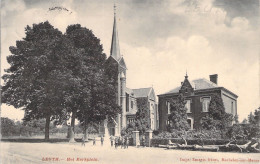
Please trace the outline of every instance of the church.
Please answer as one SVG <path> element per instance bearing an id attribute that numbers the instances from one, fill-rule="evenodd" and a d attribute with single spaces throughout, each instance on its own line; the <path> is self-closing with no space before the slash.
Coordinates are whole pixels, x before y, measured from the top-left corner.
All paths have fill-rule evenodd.
<path id="1" fill-rule="evenodd" d="M 113 121 L 108 122 L 106 126 L 107 126 L 109 135 L 117 136 L 121 136 L 121 130 L 127 127 L 127 125 L 135 120 L 135 116 L 138 109 L 139 103 L 141 99 L 144 103 L 145 101 L 147 111 L 149 115 L 150 130 L 157 130 L 159 127 L 159 121 L 157 104 L 156 97 L 153 87 L 142 88 L 136 89 L 131 89 L 126 86 L 127 82 L 127 68 L 126 63 L 123 57 L 120 52 L 119 40 L 118 33 L 116 17 L 116 13 L 114 11 L 114 19 L 112 35 L 112 40 L 111 44 L 110 55 L 106 62 L 108 68 L 111 67 L 115 67 L 117 70 L 114 76 L 116 77 L 116 85 L 117 90 L 116 97 L 116 102 L 122 109 L 121 113 L 117 115 L 117 118 L 113 118 Z M 104 128 L 100 128 L 100 135 L 106 133 Z"/>

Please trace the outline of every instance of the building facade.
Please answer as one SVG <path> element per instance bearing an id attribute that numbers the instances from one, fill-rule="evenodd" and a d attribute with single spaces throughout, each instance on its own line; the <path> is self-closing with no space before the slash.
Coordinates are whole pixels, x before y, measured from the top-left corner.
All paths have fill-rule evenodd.
<path id="1" fill-rule="evenodd" d="M 222 98 L 225 109 L 225 112 L 230 113 L 234 116 L 237 115 L 237 100 L 238 96 L 222 86 L 218 86 L 218 74 L 210 75 L 210 80 L 208 80 L 203 78 L 194 80 L 190 82 L 188 79 L 187 73 L 183 82 L 182 81 L 180 86 L 173 89 L 168 92 L 164 93 L 165 94 L 158 95 L 159 99 L 159 106 L 158 104 L 159 112 L 159 131 L 163 131 L 167 130 L 167 125 L 171 123 L 167 120 L 170 113 L 170 103 L 169 103 L 171 99 L 176 99 L 179 94 L 183 94 L 184 98 L 185 98 L 186 102 L 185 106 L 187 110 L 188 122 L 190 126 L 190 129 L 196 129 L 200 127 L 201 118 L 209 111 L 209 106 L 211 99 L 211 94 L 218 94 Z"/>
<path id="2" fill-rule="evenodd" d="M 117 89 L 116 96 L 116 103 L 120 106 L 122 110 L 120 114 L 118 114 L 117 118 L 113 118 L 113 121 L 108 122 L 107 128 L 108 126 L 109 135 L 120 136 L 122 128 L 126 128 L 129 123 L 134 121 L 136 112 L 138 111 L 138 99 L 144 99 L 147 103 L 147 109 L 149 112 L 150 117 L 149 119 L 151 127 L 150 128 L 154 130 L 159 128 L 158 124 L 159 120 L 158 115 L 158 111 L 155 93 L 153 87 L 135 89 L 131 89 L 126 87 L 127 81 L 127 68 L 126 63 L 123 57 L 120 52 L 118 33 L 116 15 L 114 12 L 114 20 L 111 46 L 110 55 L 106 63 L 106 69 L 111 69 L 112 67 L 116 69 L 115 74 L 111 76 L 115 76 L 117 83 L 115 84 Z M 105 130 L 100 130 L 101 132 Z"/>

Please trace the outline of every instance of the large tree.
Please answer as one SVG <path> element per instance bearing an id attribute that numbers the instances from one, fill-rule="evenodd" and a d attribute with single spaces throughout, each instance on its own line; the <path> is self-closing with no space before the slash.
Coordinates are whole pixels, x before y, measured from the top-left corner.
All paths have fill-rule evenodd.
<path id="1" fill-rule="evenodd" d="M 118 106 L 117 106 L 115 101 L 111 101 L 111 94 L 116 93 L 110 91 L 114 89 L 109 83 L 109 78 L 105 75 L 104 65 L 106 61 L 106 56 L 103 52 L 103 48 L 101 44 L 99 39 L 94 35 L 92 31 L 78 24 L 67 26 L 66 37 L 73 42 L 74 48 L 80 51 L 80 53 L 76 60 L 74 58 L 73 74 L 74 78 L 78 79 L 78 83 L 76 83 L 68 90 L 66 94 L 67 102 L 67 107 L 68 111 L 72 113 L 71 126 L 71 139 L 73 138 L 75 119 L 78 118 L 83 125 L 85 136 L 87 133 L 87 126 L 89 123 L 98 122 L 105 119 L 106 116 L 113 116 L 120 111 Z"/>
<path id="2" fill-rule="evenodd" d="M 150 129 L 150 112 L 148 106 L 149 108 L 148 99 L 146 98 L 138 98 L 137 101 L 137 105 L 138 111 L 136 112 L 135 121 L 135 126 L 140 133 L 143 134 L 145 133 L 145 131 Z"/>
<path id="3" fill-rule="evenodd" d="M 189 128 L 189 126 L 187 120 L 187 109 L 185 107 L 186 102 L 183 95 L 181 94 L 176 98 L 178 99 L 171 99 L 170 104 L 170 112 L 171 112 L 168 118 L 170 122 L 170 127 L 171 129 L 182 130 L 188 130 Z"/>
<path id="4" fill-rule="evenodd" d="M 27 26 L 25 30 L 26 37 L 16 42 L 16 47 L 12 46 L 9 48 L 12 54 L 7 57 L 7 61 L 11 65 L 9 69 L 5 70 L 6 74 L 2 77 L 5 83 L 2 89 L 2 103 L 6 103 L 8 105 L 12 105 L 16 108 L 22 108 L 25 112 L 24 120 L 28 121 L 33 119 L 46 118 L 45 131 L 45 139 L 49 139 L 49 129 L 50 121 L 55 119 L 58 120 L 64 119 L 61 115 L 64 108 L 64 91 L 67 86 L 67 81 L 72 81 L 73 79 L 71 71 L 66 68 L 66 64 L 64 64 L 64 58 L 69 54 L 78 54 L 73 48 L 73 44 L 67 39 L 63 37 L 62 33 L 47 22 L 42 22 L 44 23 L 35 24 L 31 27 Z"/>
<path id="5" fill-rule="evenodd" d="M 150 129 L 151 121 L 150 123 L 150 118 L 149 103 L 147 98 L 137 98 L 137 107 L 138 109 L 136 113 L 134 122 L 129 123 L 125 129 L 124 127 L 121 131 L 121 135 L 126 135 L 130 136 L 132 135 L 132 131 L 137 130 L 139 131 L 141 135 L 144 135 L 146 131 Z"/>

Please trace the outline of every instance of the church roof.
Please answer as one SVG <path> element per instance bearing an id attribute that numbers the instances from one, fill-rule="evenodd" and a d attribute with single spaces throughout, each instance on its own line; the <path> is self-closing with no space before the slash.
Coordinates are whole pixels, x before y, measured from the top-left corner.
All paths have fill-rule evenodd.
<path id="1" fill-rule="evenodd" d="M 210 89 L 222 87 L 220 86 L 219 86 L 216 84 L 204 78 L 200 78 L 200 79 L 193 80 L 190 84 L 191 84 L 195 91 L 198 90 Z M 177 87 L 163 94 L 179 93 L 179 91 L 181 88 L 181 86 Z"/>
<path id="2" fill-rule="evenodd" d="M 126 87 L 125 90 L 126 93 L 130 94 L 134 94 L 132 89 Z"/>
<path id="3" fill-rule="evenodd" d="M 139 98 L 140 97 L 145 97 L 149 96 L 150 90 L 151 92 L 152 87 L 148 87 L 150 88 L 145 88 L 133 89 L 133 94 L 134 92 L 135 97 Z"/>
<path id="4" fill-rule="evenodd" d="M 119 65 L 124 68 L 127 69 L 125 62 L 123 57 L 122 56 L 119 60 Z"/>
<path id="5" fill-rule="evenodd" d="M 111 56 L 118 61 L 119 61 L 120 57 L 121 57 L 120 52 L 119 41 L 117 27 L 116 19 L 116 15 L 114 12 L 114 21 L 113 28 L 112 39 L 110 53 Z"/>

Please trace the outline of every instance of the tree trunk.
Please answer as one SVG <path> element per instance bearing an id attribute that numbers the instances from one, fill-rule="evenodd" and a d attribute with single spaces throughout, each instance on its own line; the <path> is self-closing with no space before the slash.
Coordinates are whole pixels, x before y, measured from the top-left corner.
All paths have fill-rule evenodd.
<path id="1" fill-rule="evenodd" d="M 50 120 L 50 114 L 47 114 L 46 118 L 45 129 L 45 140 L 49 140 L 49 134 Z"/>
<path id="2" fill-rule="evenodd" d="M 85 120 L 84 127 L 84 137 L 85 141 L 88 141 L 88 127 L 86 122 Z"/>
<path id="3" fill-rule="evenodd" d="M 75 122 L 76 112 L 73 111 L 72 114 L 71 122 L 71 126 L 69 130 L 70 130 L 69 134 L 71 135 L 69 136 L 70 138 L 69 142 L 75 142 L 75 129 L 74 131 L 75 127 Z"/>

